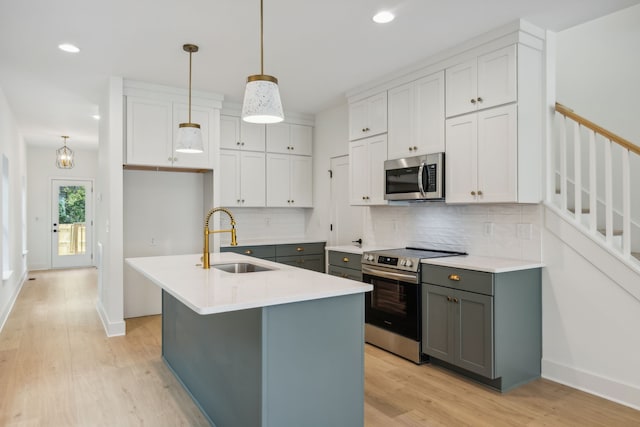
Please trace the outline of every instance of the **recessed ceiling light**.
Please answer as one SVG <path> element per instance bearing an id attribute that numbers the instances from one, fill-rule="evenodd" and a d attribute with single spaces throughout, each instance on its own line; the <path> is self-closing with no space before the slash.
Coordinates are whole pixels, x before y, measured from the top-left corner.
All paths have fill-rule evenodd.
<path id="1" fill-rule="evenodd" d="M 389 11 L 381 11 L 372 17 L 374 18 L 372 18 L 374 22 L 379 23 L 388 23 L 392 21 L 395 17 L 395 15 Z"/>
<path id="2" fill-rule="evenodd" d="M 100 118 L 100 115 L 96 114 L 91 116 L 93 117 L 93 118 L 97 120 L 101 119 Z"/>
<path id="3" fill-rule="evenodd" d="M 58 45 L 58 48 L 66 52 L 73 53 L 77 53 L 81 50 L 78 47 L 72 44 L 67 43 L 63 43 L 63 44 Z"/>

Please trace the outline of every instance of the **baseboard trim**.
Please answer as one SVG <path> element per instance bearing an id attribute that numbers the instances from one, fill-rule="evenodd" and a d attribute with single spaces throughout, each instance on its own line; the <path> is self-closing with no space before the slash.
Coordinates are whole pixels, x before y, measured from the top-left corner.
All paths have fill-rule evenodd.
<path id="1" fill-rule="evenodd" d="M 116 322 L 111 322 L 108 317 L 107 313 L 102 304 L 101 301 L 97 301 L 96 305 L 96 309 L 101 320 L 106 334 L 109 337 L 122 336 L 126 335 L 126 324 L 124 320 Z"/>
<path id="2" fill-rule="evenodd" d="M 601 376 L 556 362 L 547 359 L 543 359 L 541 364 L 542 372 L 542 377 L 568 386 L 638 410 L 640 410 L 640 387 L 609 378 Z"/>
<path id="3" fill-rule="evenodd" d="M 25 270 L 14 293 L 11 297 L 10 301 L 4 313 L 0 313 L 0 331 L 1 333 L 7 320 L 15 304 L 28 275 L 28 271 Z"/>

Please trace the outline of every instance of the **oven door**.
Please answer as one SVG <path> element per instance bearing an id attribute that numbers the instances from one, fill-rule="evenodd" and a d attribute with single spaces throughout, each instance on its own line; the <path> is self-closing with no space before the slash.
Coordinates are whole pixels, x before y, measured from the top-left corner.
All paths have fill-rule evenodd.
<path id="1" fill-rule="evenodd" d="M 385 270 L 363 266 L 363 282 L 373 285 L 373 291 L 365 294 L 365 322 L 416 341 L 421 341 L 420 309 L 421 293 L 421 287 L 415 274 L 389 270 Z"/>

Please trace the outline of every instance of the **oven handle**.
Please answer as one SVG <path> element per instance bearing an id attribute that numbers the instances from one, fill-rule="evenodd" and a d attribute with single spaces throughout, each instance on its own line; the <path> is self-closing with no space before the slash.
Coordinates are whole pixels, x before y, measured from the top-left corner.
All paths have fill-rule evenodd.
<path id="1" fill-rule="evenodd" d="M 415 284 L 419 284 L 419 278 L 417 274 L 406 272 L 395 272 L 373 268 L 366 265 L 362 265 L 362 273 L 374 276 Z"/>
<path id="2" fill-rule="evenodd" d="M 422 197 L 426 197 L 426 196 L 423 184 L 423 177 L 425 165 L 426 164 L 424 161 L 420 163 L 418 174 L 418 186 Z"/>

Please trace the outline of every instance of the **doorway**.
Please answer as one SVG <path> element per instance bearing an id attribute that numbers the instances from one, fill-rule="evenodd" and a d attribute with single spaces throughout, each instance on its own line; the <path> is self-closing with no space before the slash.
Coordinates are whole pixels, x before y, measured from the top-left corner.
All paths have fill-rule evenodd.
<path id="1" fill-rule="evenodd" d="M 93 180 L 72 180 L 52 179 L 52 212 L 51 264 L 52 268 L 88 267 L 92 265 L 93 259 L 92 247 L 93 235 L 93 211 L 92 206 Z"/>
<path id="2" fill-rule="evenodd" d="M 354 241 L 362 238 L 362 223 L 363 207 L 351 206 L 349 202 L 349 156 L 344 156 L 334 157 L 330 159 L 330 166 L 332 173 L 331 185 L 330 189 L 331 195 L 331 218 L 330 245 L 352 245 Z"/>

